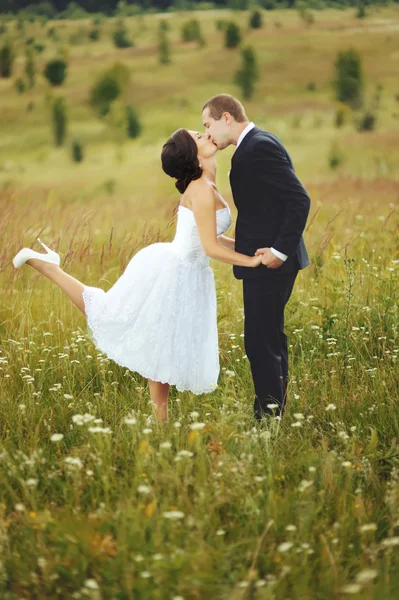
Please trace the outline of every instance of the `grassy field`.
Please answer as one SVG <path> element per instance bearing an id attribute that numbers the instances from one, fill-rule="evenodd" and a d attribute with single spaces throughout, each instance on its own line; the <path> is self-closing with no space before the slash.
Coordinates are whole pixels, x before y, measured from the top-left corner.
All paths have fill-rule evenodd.
<path id="1" fill-rule="evenodd" d="M 370 9 L 367 19 L 356 19 L 354 10 L 316 12 L 314 25 L 306 26 L 295 11 L 264 12 L 264 28 L 247 32 L 247 13 L 197 12 L 207 44 L 202 48 L 180 42 L 180 27 L 193 13 L 143 16 L 124 20 L 136 47 L 119 51 L 112 46 L 113 18 L 102 22 L 99 42 L 88 42 L 89 20 L 25 25 L 24 32 L 7 23 L 17 51 L 14 79 L 0 79 L 0 260 L 2 300 L 0 326 L 0 600 L 89 598 L 93 600 L 324 600 L 351 597 L 363 600 L 395 600 L 399 594 L 399 311 L 398 250 L 399 185 L 399 8 Z M 37 235 L 61 254 L 61 266 L 85 283 L 109 289 L 132 257 L 145 244 L 173 239 L 178 194 L 160 166 L 160 148 L 172 131 L 180 126 L 201 130 L 200 109 L 207 97 L 222 91 L 240 95 L 232 80 L 240 61 L 239 50 L 226 50 L 215 21 L 229 18 L 239 21 L 259 58 L 262 76 L 252 100 L 245 103 L 249 117 L 284 140 L 313 203 L 305 236 L 313 264 L 300 275 L 285 314 L 291 365 L 290 403 L 283 421 L 263 430 L 252 420 L 253 388 L 243 344 L 242 291 L 229 266 L 213 262 L 217 282 L 221 375 L 216 393 L 200 396 L 171 390 L 170 423 L 163 429 L 146 421 L 151 411 L 146 383 L 140 376 L 120 368 L 95 349 L 88 338 L 83 317 L 56 288 L 28 267 L 15 272 L 10 260 L 21 246 L 34 246 Z M 375 131 L 358 133 L 351 119 L 339 130 L 334 126 L 336 105 L 332 88 L 336 51 L 353 46 L 362 54 L 366 81 L 366 108 L 380 85 L 380 100 Z M 96 117 L 88 102 L 90 85 L 101 71 L 119 60 L 132 70 L 127 97 L 140 113 L 144 131 L 138 140 L 125 140 L 115 125 L 118 110 L 106 123 Z M 23 47 L 29 36 L 46 45 L 37 65 L 39 72 L 47 59 L 67 51 L 69 66 L 66 84 L 54 93 L 39 73 L 34 89 L 18 95 L 12 81 L 24 71 Z M 52 95 L 64 95 L 69 105 L 69 132 L 65 148 L 53 148 L 49 104 Z M 168 19 L 173 61 L 164 67 L 158 64 L 157 35 L 160 18 Z M 235 213 L 227 178 L 232 148 L 218 154 L 218 186 Z M 77 165 L 71 159 L 70 145 L 76 137 L 85 144 L 85 160 Z M 342 153 L 342 163 L 332 171 L 328 162 L 333 145 Z M 60 41 L 50 39 L 46 30 L 56 27 Z"/>

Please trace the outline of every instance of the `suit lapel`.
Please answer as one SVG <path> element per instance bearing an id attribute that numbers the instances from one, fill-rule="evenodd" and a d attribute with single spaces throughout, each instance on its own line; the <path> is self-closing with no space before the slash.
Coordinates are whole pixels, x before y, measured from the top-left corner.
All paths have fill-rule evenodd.
<path id="1" fill-rule="evenodd" d="M 236 150 L 232 157 L 232 166 L 233 168 L 234 164 L 240 157 L 243 153 L 247 144 L 252 137 L 262 129 L 256 126 L 250 130 L 245 136 Z"/>

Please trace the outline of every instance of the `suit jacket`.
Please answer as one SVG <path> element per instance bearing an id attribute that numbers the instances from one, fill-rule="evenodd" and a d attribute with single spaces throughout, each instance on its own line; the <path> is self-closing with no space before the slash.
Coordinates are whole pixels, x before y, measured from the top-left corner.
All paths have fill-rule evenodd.
<path id="1" fill-rule="evenodd" d="M 287 260 L 277 269 L 270 269 L 262 265 L 256 268 L 233 266 L 236 279 L 251 277 L 271 277 L 305 268 L 310 262 L 302 235 L 307 219 L 310 207 L 309 195 L 295 174 L 291 158 L 280 140 L 275 135 L 255 127 L 247 133 L 232 157 L 232 167 L 230 173 L 230 180 L 234 202 L 238 210 L 235 235 L 235 251 L 252 256 L 258 248 L 272 247 L 288 256 Z"/>

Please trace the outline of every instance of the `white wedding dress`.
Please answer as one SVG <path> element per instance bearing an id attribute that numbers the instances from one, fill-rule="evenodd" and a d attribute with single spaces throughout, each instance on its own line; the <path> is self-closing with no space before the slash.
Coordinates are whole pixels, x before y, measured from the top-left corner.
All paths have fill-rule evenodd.
<path id="1" fill-rule="evenodd" d="M 220 369 L 219 364 L 216 294 L 213 270 L 209 265 L 209 260 L 202 248 L 193 211 L 179 204 L 175 237 L 172 242 L 154 243 L 142 249 L 131 259 L 122 275 L 107 292 L 99 288 L 86 285 L 82 294 L 85 305 L 89 336 L 99 350 L 120 365 L 138 373 L 151 380 L 174 385 L 180 391 L 189 390 L 196 394 L 211 392 L 216 388 Z M 232 222 L 228 206 L 216 212 L 217 236 L 225 232 Z"/>

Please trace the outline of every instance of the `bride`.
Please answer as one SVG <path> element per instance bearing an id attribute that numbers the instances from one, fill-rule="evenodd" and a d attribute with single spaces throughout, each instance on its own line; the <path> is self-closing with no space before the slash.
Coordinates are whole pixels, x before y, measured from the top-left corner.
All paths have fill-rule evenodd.
<path id="1" fill-rule="evenodd" d="M 37 238 L 47 253 L 39 253 L 27 248 L 21 249 L 12 261 L 16 269 L 27 263 L 56 284 L 86 317 L 89 336 L 98 349 L 120 365 L 138 373 L 148 379 L 153 415 L 158 420 L 167 421 L 169 385 L 175 385 L 179 391 L 190 390 L 195 394 L 208 393 L 216 388 L 220 369 L 218 346 L 216 294 L 213 271 L 209 265 L 210 258 L 234 265 L 257 268 L 261 264 L 262 256 L 248 256 L 234 251 L 235 240 L 222 235 L 231 225 L 230 211 L 215 185 L 217 148 L 211 140 L 195 131 L 178 128 L 164 145 L 161 153 L 162 169 L 171 177 L 177 179 L 175 185 L 181 195 L 177 216 L 176 234 L 172 242 L 154 243 L 142 249 L 131 259 L 123 273 L 108 291 L 83 284 L 60 268 L 60 256 Z"/>

